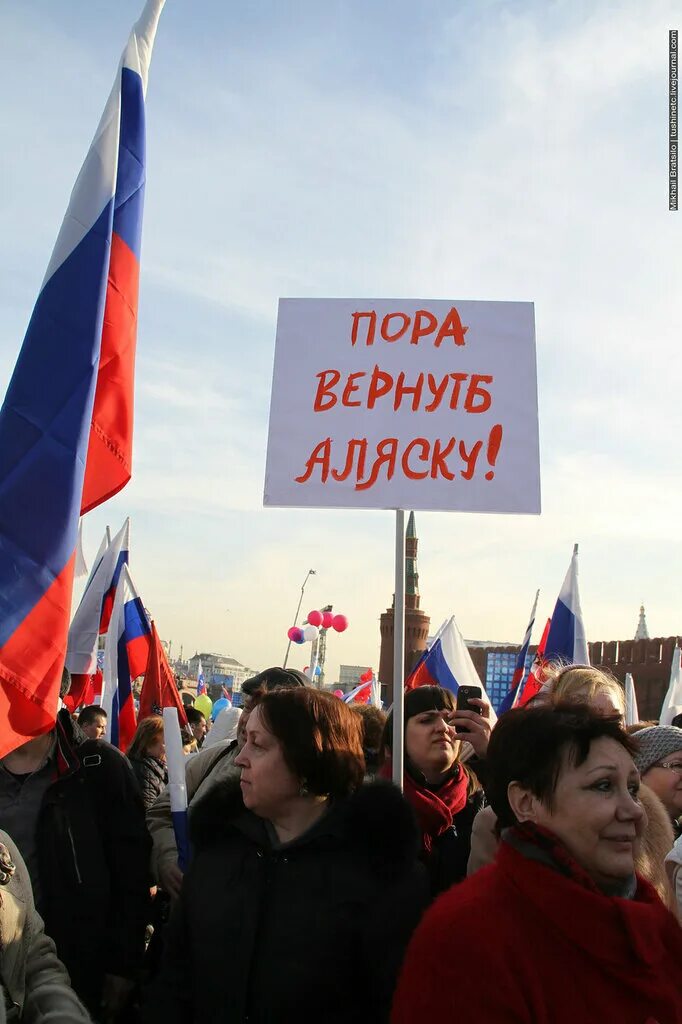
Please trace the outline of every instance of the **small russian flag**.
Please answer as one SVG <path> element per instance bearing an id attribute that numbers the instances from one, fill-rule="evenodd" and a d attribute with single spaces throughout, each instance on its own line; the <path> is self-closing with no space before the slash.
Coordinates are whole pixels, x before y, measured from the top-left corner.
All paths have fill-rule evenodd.
<path id="1" fill-rule="evenodd" d="M 148 664 L 151 641 L 151 626 L 142 602 L 132 580 L 128 567 L 124 565 L 121 572 L 108 631 L 105 640 L 102 705 L 107 714 L 107 739 L 124 752 L 128 749 L 136 728 L 135 710 L 132 693 L 132 682 L 144 673 Z"/>

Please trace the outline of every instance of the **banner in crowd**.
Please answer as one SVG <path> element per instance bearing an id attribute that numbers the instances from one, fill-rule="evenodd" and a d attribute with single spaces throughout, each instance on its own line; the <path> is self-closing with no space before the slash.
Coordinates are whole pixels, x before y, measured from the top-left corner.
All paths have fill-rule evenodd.
<path id="1" fill-rule="evenodd" d="M 283 506 L 449 509 L 474 512 L 540 513 L 540 485 L 534 317 L 533 303 L 518 302 L 327 299 L 281 299 L 279 306 L 264 497 L 264 505 Z"/>

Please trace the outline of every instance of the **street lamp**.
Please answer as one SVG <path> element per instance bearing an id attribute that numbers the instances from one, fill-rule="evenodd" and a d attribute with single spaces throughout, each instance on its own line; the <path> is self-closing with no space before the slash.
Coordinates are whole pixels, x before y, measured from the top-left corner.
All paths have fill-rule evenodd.
<path id="1" fill-rule="evenodd" d="M 300 597 L 298 603 L 293 624 L 294 628 L 296 625 L 302 602 L 305 587 L 310 576 L 316 574 L 316 570 L 309 569 L 301 587 Z M 291 640 L 288 641 L 284 660 L 282 668 L 286 668 L 289 653 L 291 645 Z"/>

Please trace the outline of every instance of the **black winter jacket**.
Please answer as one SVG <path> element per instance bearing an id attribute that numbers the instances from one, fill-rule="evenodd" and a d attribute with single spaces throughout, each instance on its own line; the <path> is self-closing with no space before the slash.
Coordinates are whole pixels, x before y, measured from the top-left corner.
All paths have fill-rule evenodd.
<path id="1" fill-rule="evenodd" d="M 471 850 L 471 837 L 474 819 L 479 811 L 485 806 L 486 800 L 483 792 L 479 790 L 470 796 L 462 810 L 453 817 L 453 825 L 442 835 L 434 838 L 430 855 L 425 860 L 430 880 L 431 892 L 434 897 L 466 878 L 468 861 Z"/>
<path id="2" fill-rule="evenodd" d="M 353 797 L 335 804 L 308 832 L 282 847 L 273 846 L 264 821 L 243 807 L 240 791 L 225 783 L 197 804 L 190 818 L 195 857 L 184 880 L 181 896 L 171 918 L 165 959 L 150 1006 L 149 1021 L 155 1024 L 288 1024 L 381 1024 L 389 1020 L 390 1002 L 406 944 L 428 901 L 428 880 L 417 860 L 419 844 L 412 812 L 399 791 L 388 782 L 365 784 Z"/>
<path id="3" fill-rule="evenodd" d="M 165 764 L 157 758 L 152 756 L 146 756 L 142 758 L 128 758 L 140 788 L 144 805 L 145 811 L 150 808 L 167 785 L 168 779 L 168 772 Z"/>
<path id="4" fill-rule="evenodd" d="M 40 912 L 44 919 L 47 933 L 55 940 L 59 956 L 71 976 L 73 987 L 93 1012 L 99 1005 L 104 974 L 134 977 L 144 954 L 145 926 L 148 918 L 150 845 L 139 789 L 128 761 L 119 751 L 104 741 L 86 739 L 67 712 L 60 712 L 57 721 L 57 776 L 45 794 L 37 823 L 38 860 L 42 897 Z"/>

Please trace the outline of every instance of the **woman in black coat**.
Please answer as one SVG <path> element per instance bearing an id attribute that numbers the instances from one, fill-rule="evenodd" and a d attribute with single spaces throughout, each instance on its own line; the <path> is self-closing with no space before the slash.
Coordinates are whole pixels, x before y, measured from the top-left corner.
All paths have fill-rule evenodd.
<path id="1" fill-rule="evenodd" d="M 249 716 L 246 744 L 235 763 L 243 769 L 238 791 L 230 782 L 216 788 L 197 804 L 190 819 L 195 854 L 171 920 L 164 964 L 150 1003 L 149 1020 L 165 1024 L 226 1024 L 316 1021 L 320 1024 L 387 1023 L 392 994 L 405 947 L 428 899 L 427 878 L 417 862 L 418 842 L 411 810 L 395 787 L 383 782 L 361 786 L 364 772 L 359 719 L 338 698 L 307 688 L 265 694 Z"/>
<path id="2" fill-rule="evenodd" d="M 168 783 L 165 749 L 163 719 L 159 716 L 153 715 L 140 720 L 128 750 L 127 755 L 141 789 L 145 810 L 149 809 Z"/>

